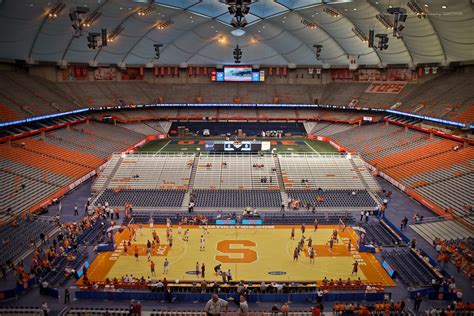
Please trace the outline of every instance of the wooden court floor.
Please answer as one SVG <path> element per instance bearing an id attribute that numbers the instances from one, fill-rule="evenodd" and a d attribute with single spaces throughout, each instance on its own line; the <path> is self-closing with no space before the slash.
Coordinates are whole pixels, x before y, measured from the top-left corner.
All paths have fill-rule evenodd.
<path id="1" fill-rule="evenodd" d="M 200 238 L 204 230 L 196 226 L 185 226 L 179 235 L 177 227 L 172 227 L 173 243 L 171 249 L 166 240 L 166 227 L 155 225 L 152 229 L 148 225 L 140 228 L 136 225 L 132 225 L 136 232 L 136 242 L 132 237 L 131 229 L 126 229 L 115 235 L 117 247 L 114 251 L 99 254 L 88 269 L 88 278 L 93 281 L 104 281 L 107 277 L 111 279 L 129 275 L 139 278 L 143 276 L 158 279 L 165 277 L 169 280 L 192 281 L 203 280 L 195 274 L 197 261 L 206 265 L 205 280 L 221 280 L 221 277 L 214 273 L 213 267 L 222 263 L 222 270 L 231 270 L 234 280 L 259 281 L 320 281 L 325 277 L 329 279 L 350 278 L 370 282 L 378 282 L 385 286 L 395 286 L 396 284 L 388 275 L 373 255 L 355 251 L 357 235 L 351 228 L 346 228 L 343 233 L 339 226 L 326 226 L 320 225 L 315 232 L 313 226 L 306 226 L 305 237 L 307 241 L 311 236 L 316 254 L 315 263 L 310 263 L 306 242 L 298 261 L 293 261 L 293 251 L 302 236 L 301 226 L 295 226 L 295 240 L 290 239 L 292 226 L 231 227 L 208 226 L 209 235 L 205 235 L 205 251 L 200 251 Z M 160 245 L 152 248 L 150 259 L 155 263 L 155 275 L 151 275 L 150 264 L 147 259 L 146 248 L 147 240 L 153 241 L 152 233 L 154 229 L 160 239 Z M 334 229 L 338 230 L 339 241 L 330 252 L 328 243 Z M 359 261 L 359 270 L 357 275 L 351 275 L 354 261 Z M 169 271 L 165 275 L 163 264 L 166 257 L 169 262 Z M 189 228 L 189 241 L 182 240 L 185 228 Z M 131 239 L 131 247 L 124 251 L 123 242 Z M 352 243 L 352 252 L 347 251 L 349 239 Z M 135 246 L 137 246 L 139 257 L 135 259 Z"/>

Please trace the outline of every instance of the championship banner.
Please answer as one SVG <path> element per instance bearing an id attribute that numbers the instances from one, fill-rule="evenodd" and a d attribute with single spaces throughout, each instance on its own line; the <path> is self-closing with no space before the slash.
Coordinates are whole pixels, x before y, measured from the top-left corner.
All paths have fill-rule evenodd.
<path id="1" fill-rule="evenodd" d="M 370 86 L 366 89 L 365 93 L 376 93 L 395 94 L 399 94 L 407 84 L 406 82 L 375 82 L 370 84 Z"/>
<path id="2" fill-rule="evenodd" d="M 97 80 L 115 80 L 116 76 L 116 68 L 110 67 L 98 67 L 94 72 L 94 79 Z"/>
<path id="3" fill-rule="evenodd" d="M 143 75 L 140 75 L 140 68 L 128 68 L 122 72 L 122 80 L 141 80 L 143 79 Z"/>

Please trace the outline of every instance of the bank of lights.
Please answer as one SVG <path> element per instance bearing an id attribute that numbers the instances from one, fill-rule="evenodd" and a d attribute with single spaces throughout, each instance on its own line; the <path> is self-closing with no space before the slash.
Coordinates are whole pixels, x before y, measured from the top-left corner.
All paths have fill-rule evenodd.
<path id="1" fill-rule="evenodd" d="M 140 16 L 145 16 L 149 15 L 155 11 L 157 9 L 153 6 L 148 6 L 150 7 L 143 8 L 139 10 L 138 10 L 137 14 Z"/>
<path id="2" fill-rule="evenodd" d="M 304 26 L 310 29 L 316 29 L 318 27 L 317 23 L 309 21 L 305 19 L 302 19 L 301 22 Z"/>
<path id="3" fill-rule="evenodd" d="M 59 3 L 49 11 L 47 17 L 48 15 L 48 19 L 53 20 L 57 18 L 62 12 L 65 8 L 67 6 L 63 3 Z"/>
<path id="4" fill-rule="evenodd" d="M 333 17 L 339 17 L 340 15 L 340 13 L 333 9 L 328 7 L 326 7 L 323 9 L 323 13 L 324 12 L 329 15 Z"/>
<path id="5" fill-rule="evenodd" d="M 159 30 L 163 30 L 169 27 L 174 24 L 174 21 L 170 20 L 169 20 L 165 22 L 161 22 L 157 23 L 156 28 Z"/>

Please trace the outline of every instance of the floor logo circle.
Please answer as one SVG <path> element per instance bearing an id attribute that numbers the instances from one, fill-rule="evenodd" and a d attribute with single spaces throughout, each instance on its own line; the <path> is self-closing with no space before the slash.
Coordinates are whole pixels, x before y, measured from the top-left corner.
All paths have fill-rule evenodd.
<path id="1" fill-rule="evenodd" d="M 268 274 L 273 275 L 283 275 L 287 274 L 286 272 L 282 271 L 272 271 L 268 272 Z"/>

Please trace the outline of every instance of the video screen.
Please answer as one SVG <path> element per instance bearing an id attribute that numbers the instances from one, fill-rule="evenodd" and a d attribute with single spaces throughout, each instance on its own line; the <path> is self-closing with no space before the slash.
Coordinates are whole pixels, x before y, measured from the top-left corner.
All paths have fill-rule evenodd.
<path id="1" fill-rule="evenodd" d="M 250 66 L 227 66 L 225 67 L 224 68 L 224 80 L 227 81 L 252 81 L 253 78 L 252 73 L 252 67 Z"/>

